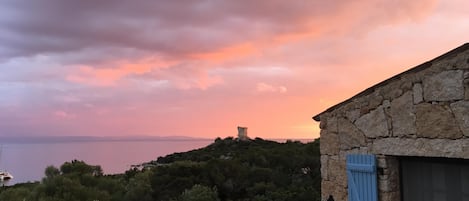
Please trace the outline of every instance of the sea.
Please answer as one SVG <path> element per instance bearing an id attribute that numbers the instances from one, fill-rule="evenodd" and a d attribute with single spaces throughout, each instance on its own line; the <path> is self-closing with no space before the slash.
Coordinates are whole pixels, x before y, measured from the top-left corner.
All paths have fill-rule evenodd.
<path id="1" fill-rule="evenodd" d="M 15 177 L 3 185 L 13 185 L 19 183 L 40 181 L 44 176 L 44 171 L 46 167 L 52 165 L 59 168 L 64 162 L 75 160 L 81 160 L 91 165 L 100 165 L 105 174 L 110 174 L 123 173 L 134 165 L 155 160 L 160 156 L 164 156 L 176 152 L 183 152 L 204 147 L 212 143 L 212 139 L 178 139 L 176 140 L 166 139 L 164 140 L 114 140 L 108 141 L 104 140 L 92 141 L 53 141 L 49 142 L 45 141 L 33 142 L 2 142 L 1 146 L 0 163 L 0 170 L 7 171 Z"/>

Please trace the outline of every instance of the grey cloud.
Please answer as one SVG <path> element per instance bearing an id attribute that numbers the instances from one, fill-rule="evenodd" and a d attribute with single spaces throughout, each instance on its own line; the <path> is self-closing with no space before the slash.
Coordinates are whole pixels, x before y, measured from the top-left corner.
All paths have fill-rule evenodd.
<path id="1" fill-rule="evenodd" d="M 22 57 L 44 54 L 75 52 L 97 48 L 120 49 L 135 49 L 152 54 L 181 58 L 193 53 L 208 52 L 239 42 L 268 38 L 277 34 L 304 31 L 317 22 L 325 21 L 317 25 L 332 27 L 341 25 L 327 24 L 328 18 L 342 12 L 349 12 L 346 7 L 353 3 L 349 1 L 326 1 L 298 0 L 294 1 L 274 0 L 246 1 L 214 1 L 210 0 L 194 1 L 174 1 L 136 0 L 132 1 L 116 0 L 86 0 L 74 1 L 52 0 L 19 1 L 13 0 L 5 0 L 0 3 L 0 20 L 2 48 L 0 48 L 0 58 Z M 366 8 L 365 5 L 374 6 L 378 4 L 365 2 L 359 3 L 358 8 L 363 9 L 363 17 L 373 17 L 372 24 L 376 24 L 373 20 L 384 21 L 399 17 L 391 14 L 396 10 L 405 15 L 411 15 L 416 6 L 403 6 L 399 8 L 393 3 L 389 3 L 390 9 L 385 2 L 378 8 Z M 405 5 L 405 1 L 398 1 Z M 364 7 L 360 8 L 362 3 Z"/>

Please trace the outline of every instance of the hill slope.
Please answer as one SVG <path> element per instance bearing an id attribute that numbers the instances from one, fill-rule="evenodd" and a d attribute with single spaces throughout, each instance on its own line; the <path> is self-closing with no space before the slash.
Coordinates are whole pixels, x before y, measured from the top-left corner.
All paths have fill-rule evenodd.
<path id="1" fill-rule="evenodd" d="M 147 201 L 156 200 L 171 201 L 254 200 L 258 201 L 269 200 L 299 200 L 320 200 L 320 169 L 319 140 L 305 144 L 300 142 L 288 141 L 284 144 L 260 139 L 241 141 L 231 138 L 222 139 L 217 138 L 215 142 L 204 148 L 182 153 L 175 153 L 144 164 L 142 169 L 136 167 L 125 172 L 125 174 L 103 175 L 100 166 L 89 165 L 82 161 L 65 162 L 60 168 L 50 166 L 45 169 L 45 176 L 41 182 L 21 184 L 10 187 L 4 187 L 0 189 L 0 200 L 67 201 L 95 200 L 106 201 Z"/>
<path id="2" fill-rule="evenodd" d="M 183 153 L 177 153 L 162 157 L 151 163 L 159 167 L 158 171 L 154 172 L 155 176 L 151 183 L 158 189 L 180 189 L 172 193 L 159 191 L 155 192 L 154 197 L 164 199 L 175 195 L 184 189 L 188 189 L 197 184 L 209 187 L 216 187 L 220 200 L 319 200 L 320 190 L 320 167 L 319 140 L 304 144 L 297 141 L 289 141 L 285 143 L 263 140 L 259 138 L 248 141 L 241 141 L 231 138 L 218 139 L 210 145 L 204 148 Z"/>

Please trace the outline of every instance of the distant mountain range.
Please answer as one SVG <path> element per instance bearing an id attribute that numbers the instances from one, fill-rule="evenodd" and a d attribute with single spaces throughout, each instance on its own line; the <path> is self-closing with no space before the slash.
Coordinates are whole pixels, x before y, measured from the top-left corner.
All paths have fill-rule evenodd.
<path id="1" fill-rule="evenodd" d="M 101 142 L 124 141 L 203 141 L 212 140 L 214 139 L 202 138 L 197 138 L 185 136 L 103 136 L 105 137 L 97 136 L 0 136 L 0 144 L 13 143 L 56 143 L 79 142 Z"/>

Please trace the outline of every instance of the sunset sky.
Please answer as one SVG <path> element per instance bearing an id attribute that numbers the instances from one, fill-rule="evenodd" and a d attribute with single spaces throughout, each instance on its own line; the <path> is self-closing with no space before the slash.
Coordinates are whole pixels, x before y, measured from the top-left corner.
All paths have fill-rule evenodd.
<path id="1" fill-rule="evenodd" d="M 442 54 L 469 41 L 469 0 L 435 0 L 329 0 L 200 0 L 196 1 L 116 0 L 82 0 L 78 1 L 46 0 L 23 1 L 15 0 L 1 0 L 0 5 L 0 135 L 71 135 L 108 136 L 147 135 L 162 136 L 179 135 L 211 138 L 237 135 L 237 125 L 249 127 L 248 133 L 251 137 L 274 138 L 315 138 L 319 136 L 318 124 L 312 120 L 313 116 L 332 106 L 381 81 Z"/>

